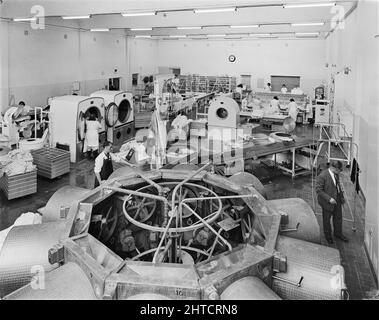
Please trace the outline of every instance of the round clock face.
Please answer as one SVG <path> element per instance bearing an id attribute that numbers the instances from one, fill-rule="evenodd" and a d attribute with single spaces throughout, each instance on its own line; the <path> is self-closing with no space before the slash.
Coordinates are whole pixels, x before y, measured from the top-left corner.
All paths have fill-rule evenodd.
<path id="1" fill-rule="evenodd" d="M 233 62 L 237 59 L 236 58 L 234 55 L 230 55 L 229 57 L 229 61 L 232 62 Z"/>

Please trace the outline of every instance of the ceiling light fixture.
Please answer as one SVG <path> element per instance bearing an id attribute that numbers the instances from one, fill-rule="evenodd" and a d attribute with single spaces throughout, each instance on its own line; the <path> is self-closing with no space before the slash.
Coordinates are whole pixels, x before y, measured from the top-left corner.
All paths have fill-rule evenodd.
<path id="1" fill-rule="evenodd" d="M 230 7 L 226 8 L 218 8 L 200 9 L 196 9 L 195 8 L 194 13 L 209 13 L 226 12 L 233 12 L 237 11 L 237 8 L 235 7 Z"/>
<path id="2" fill-rule="evenodd" d="M 136 35 L 135 38 L 151 38 L 151 36 L 149 35 Z"/>
<path id="3" fill-rule="evenodd" d="M 151 16 L 156 15 L 156 14 L 155 10 L 154 12 L 131 12 L 121 13 L 122 16 L 125 17 L 143 16 Z"/>
<path id="4" fill-rule="evenodd" d="M 150 31 L 153 29 L 151 28 L 132 28 L 129 30 L 134 31 Z"/>
<path id="5" fill-rule="evenodd" d="M 306 32 L 302 33 L 295 33 L 296 36 L 317 36 L 320 34 L 317 32 L 311 32 L 307 33 Z"/>
<path id="6" fill-rule="evenodd" d="M 254 28 L 259 27 L 259 25 L 231 25 L 230 28 Z"/>
<path id="7" fill-rule="evenodd" d="M 188 27 L 177 27 L 178 30 L 195 30 L 202 29 L 202 27 L 200 26 L 190 26 Z"/>
<path id="8" fill-rule="evenodd" d="M 88 15 L 84 15 L 80 16 L 62 16 L 62 19 L 66 20 L 79 19 L 88 19 L 92 16 Z"/>
<path id="9" fill-rule="evenodd" d="M 323 26 L 324 24 L 324 22 L 316 22 L 312 23 L 293 23 L 290 25 L 294 27 L 301 26 Z"/>
<path id="10" fill-rule="evenodd" d="M 186 38 L 186 35 L 169 35 L 170 38 Z"/>
<path id="11" fill-rule="evenodd" d="M 35 21 L 38 19 L 35 17 L 31 17 L 33 18 L 13 18 L 13 21 L 17 22 L 30 21 Z"/>
<path id="12" fill-rule="evenodd" d="M 249 34 L 249 36 L 256 37 L 269 37 L 272 35 L 268 33 L 266 34 Z"/>
<path id="13" fill-rule="evenodd" d="M 224 37 L 227 35 L 225 34 L 211 34 L 207 35 L 207 37 Z"/>
<path id="14" fill-rule="evenodd" d="M 285 9 L 292 8 L 301 8 L 318 7 L 329 7 L 334 6 L 337 4 L 334 2 L 332 3 L 316 3 L 292 4 L 287 4 L 283 5 L 283 8 L 287 8 Z"/>
<path id="15" fill-rule="evenodd" d="M 108 28 L 93 28 L 95 29 L 90 29 L 91 32 L 107 32 L 111 30 Z"/>

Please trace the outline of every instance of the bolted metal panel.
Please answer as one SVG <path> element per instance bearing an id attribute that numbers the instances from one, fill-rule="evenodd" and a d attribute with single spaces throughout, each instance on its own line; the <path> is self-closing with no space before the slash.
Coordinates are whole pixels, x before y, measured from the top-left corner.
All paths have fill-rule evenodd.
<path id="1" fill-rule="evenodd" d="M 61 234 L 65 231 L 65 225 L 62 221 L 61 223 L 54 222 L 42 224 L 34 225 L 16 226 L 11 229 L 4 242 L 0 255 L 0 298 L 11 292 L 30 282 L 34 275 L 41 272 L 48 272 L 57 267 L 58 264 L 50 265 L 48 258 L 48 250 L 59 242 Z"/>

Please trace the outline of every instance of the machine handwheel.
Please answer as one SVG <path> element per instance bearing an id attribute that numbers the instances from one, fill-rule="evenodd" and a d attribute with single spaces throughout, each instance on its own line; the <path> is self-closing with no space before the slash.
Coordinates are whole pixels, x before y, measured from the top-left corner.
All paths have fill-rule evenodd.
<path id="1" fill-rule="evenodd" d="M 126 207 L 125 208 L 128 212 L 133 218 L 134 219 L 141 222 L 144 222 L 151 218 L 151 217 L 155 211 L 157 204 L 156 200 L 152 200 L 147 198 L 138 197 L 134 197 L 134 203 L 131 205 L 127 205 L 127 203 L 125 203 Z"/>
<path id="2" fill-rule="evenodd" d="M 110 206 L 104 218 L 103 216 L 100 220 L 96 220 L 96 215 L 92 221 L 93 222 L 100 222 L 99 231 L 97 235 L 95 235 L 96 238 L 102 242 L 106 242 L 110 239 L 114 232 L 117 224 L 118 219 L 118 215 L 116 211 L 114 209 L 113 211 L 113 206 Z"/>

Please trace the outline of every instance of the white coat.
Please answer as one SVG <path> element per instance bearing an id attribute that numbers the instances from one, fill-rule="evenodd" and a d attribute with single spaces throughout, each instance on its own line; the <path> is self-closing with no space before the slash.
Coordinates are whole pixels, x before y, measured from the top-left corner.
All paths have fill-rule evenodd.
<path id="1" fill-rule="evenodd" d="M 87 152 L 87 148 L 92 148 L 90 149 L 97 150 L 99 147 L 99 130 L 100 130 L 102 126 L 101 125 L 98 121 L 94 120 L 87 120 L 86 123 L 86 132 L 84 144 L 83 152 Z"/>

